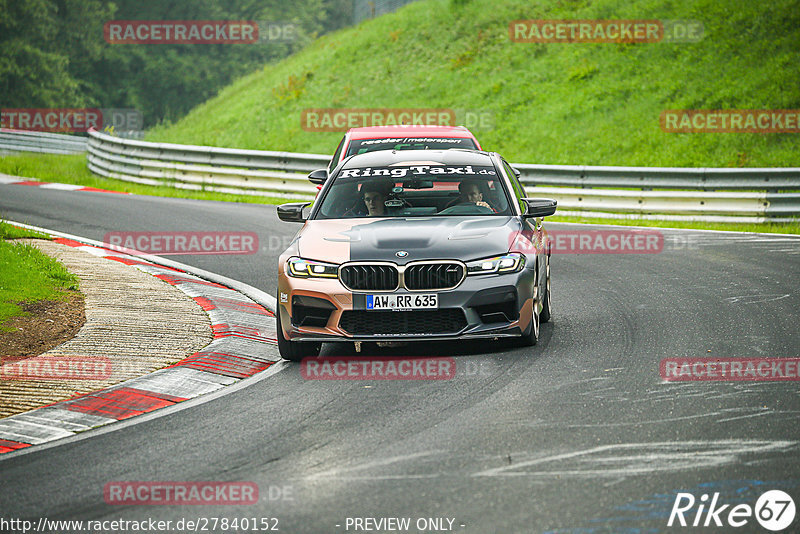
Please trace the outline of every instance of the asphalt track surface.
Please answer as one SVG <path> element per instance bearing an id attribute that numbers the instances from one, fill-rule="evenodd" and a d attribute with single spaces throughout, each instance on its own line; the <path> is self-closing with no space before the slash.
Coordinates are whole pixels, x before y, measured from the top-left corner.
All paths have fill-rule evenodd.
<path id="1" fill-rule="evenodd" d="M 743 528 L 666 528 L 676 492 L 719 494 L 720 503 L 754 503 L 766 489 L 784 489 L 800 506 L 800 382 L 663 382 L 659 373 L 659 360 L 670 357 L 800 357 L 800 238 L 664 230 L 665 246 L 660 254 L 558 254 L 552 260 L 553 321 L 543 326 L 539 344 L 531 349 L 489 342 L 419 344 L 379 350 L 378 354 L 453 356 L 457 371 L 453 380 L 342 381 L 302 379 L 298 364 L 288 364 L 270 376 L 254 378 L 211 400 L 192 401 L 125 423 L 0 459 L 0 514 L 3 518 L 101 520 L 171 520 L 219 517 L 278 518 L 280 532 L 356 532 L 347 518 L 407 517 L 452 519 L 453 532 L 766 532 L 752 517 Z M 176 260 L 233 278 L 275 294 L 277 257 L 300 226 L 278 221 L 274 207 L 95 193 L 80 193 L 0 184 L 0 216 L 101 241 L 108 231 L 246 231 L 258 233 L 262 249 L 255 255 L 173 256 Z M 112 481 L 249 481 L 259 484 L 259 504 L 236 506 L 115 506 L 104 503 L 103 486 Z M 349 353 L 345 348 L 328 345 L 326 354 Z M 799 518 L 785 532 L 800 532 Z"/>

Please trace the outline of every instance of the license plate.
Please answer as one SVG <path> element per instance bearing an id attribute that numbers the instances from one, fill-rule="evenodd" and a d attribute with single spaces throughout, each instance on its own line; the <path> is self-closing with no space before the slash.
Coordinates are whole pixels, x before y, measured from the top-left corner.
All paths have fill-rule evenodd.
<path id="1" fill-rule="evenodd" d="M 366 295 L 366 306 L 367 310 L 390 310 L 394 311 L 401 310 L 430 309 L 438 309 L 438 294 L 379 294 L 377 295 Z"/>

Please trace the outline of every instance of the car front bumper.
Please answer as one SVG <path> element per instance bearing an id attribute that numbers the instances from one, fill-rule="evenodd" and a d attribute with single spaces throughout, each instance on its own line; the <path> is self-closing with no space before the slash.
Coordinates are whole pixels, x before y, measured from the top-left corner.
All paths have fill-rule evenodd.
<path id="1" fill-rule="evenodd" d="M 343 286 L 338 279 L 317 279 L 288 277 L 283 270 L 279 273 L 278 304 L 281 308 L 282 328 L 285 338 L 292 341 L 407 341 L 515 337 L 524 334 L 531 324 L 534 272 L 527 267 L 520 272 L 466 277 L 458 287 L 448 290 L 409 291 L 399 288 L 395 293 L 402 294 L 436 293 L 438 297 L 438 310 L 388 311 L 366 310 L 366 295 L 380 292 L 352 291 Z"/>

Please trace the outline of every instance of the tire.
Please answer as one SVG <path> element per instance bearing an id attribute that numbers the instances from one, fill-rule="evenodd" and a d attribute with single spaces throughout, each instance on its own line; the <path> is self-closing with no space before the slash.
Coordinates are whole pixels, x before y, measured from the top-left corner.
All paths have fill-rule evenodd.
<path id="1" fill-rule="evenodd" d="M 281 325 L 281 313 L 282 306 L 278 303 L 276 316 L 277 324 L 277 337 L 279 352 L 282 358 L 292 361 L 298 362 L 307 357 L 315 357 L 319 355 L 322 343 L 320 342 L 293 342 L 286 339 L 285 340 Z"/>
<path id="2" fill-rule="evenodd" d="M 537 344 L 539 336 L 540 324 L 539 299 L 539 291 L 538 287 L 539 283 L 539 276 L 538 265 L 535 272 L 534 290 L 532 306 L 532 318 L 529 332 L 521 336 L 519 343 L 522 346 L 532 346 Z"/>
<path id="3" fill-rule="evenodd" d="M 548 253 L 545 260 L 546 268 L 546 272 L 545 293 L 543 297 L 543 307 L 540 316 L 540 322 L 545 323 L 549 322 L 551 318 L 551 287 L 550 264 L 550 257 Z"/>

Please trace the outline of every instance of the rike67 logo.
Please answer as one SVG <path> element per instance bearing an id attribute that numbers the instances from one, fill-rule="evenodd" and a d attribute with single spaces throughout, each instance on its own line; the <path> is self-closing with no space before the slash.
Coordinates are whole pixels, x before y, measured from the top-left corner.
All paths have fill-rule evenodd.
<path id="1" fill-rule="evenodd" d="M 704 493 L 698 501 L 692 493 L 677 493 L 669 518 L 667 526 L 698 527 L 742 527 L 752 523 L 753 517 L 765 529 L 775 532 L 781 531 L 787 528 L 793 523 L 796 511 L 795 504 L 791 496 L 782 490 L 771 490 L 762 494 L 757 500 L 754 507 L 748 504 L 740 503 L 735 505 L 729 504 L 723 504 L 719 502 L 720 493 L 714 493 L 712 497 Z"/>

